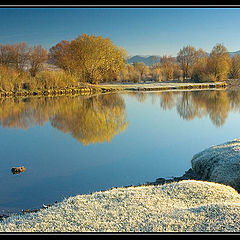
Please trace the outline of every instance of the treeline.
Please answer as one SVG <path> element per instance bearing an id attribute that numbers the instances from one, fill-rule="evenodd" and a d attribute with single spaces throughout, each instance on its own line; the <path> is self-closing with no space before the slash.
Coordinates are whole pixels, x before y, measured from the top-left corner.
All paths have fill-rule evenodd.
<path id="1" fill-rule="evenodd" d="M 197 49 L 192 46 L 187 46 L 182 48 L 178 53 L 176 58 L 171 56 L 167 56 L 165 55 L 160 58 L 160 61 L 150 66 L 146 66 L 143 62 L 130 64 L 125 65 L 125 67 L 121 72 L 118 78 L 119 81 L 139 82 L 144 81 L 151 80 L 158 81 L 179 80 L 181 81 L 186 80 L 190 80 L 196 82 L 207 82 L 220 81 L 228 79 L 240 79 L 240 55 L 236 54 L 231 59 L 226 48 L 223 44 L 216 44 L 213 48 L 210 54 L 201 49 Z"/>
<path id="2" fill-rule="evenodd" d="M 8 44 L 4 45 L 0 44 L 0 64 L 1 66 L 10 67 L 20 72 L 22 72 L 28 70 L 31 75 L 31 76 L 35 76 L 37 72 L 39 72 L 41 68 L 42 64 L 48 60 L 48 51 L 45 49 L 40 45 L 34 46 L 35 47 L 30 47 L 24 42 L 20 42 L 22 43 L 14 44 Z"/>
<path id="3" fill-rule="evenodd" d="M 87 83 L 96 84 L 107 79 L 116 79 L 119 72 L 123 69 L 126 59 L 126 52 L 122 49 L 113 44 L 109 38 L 104 39 L 100 36 L 83 34 L 72 41 L 62 41 L 50 49 L 49 52 L 40 45 L 32 47 L 30 47 L 24 42 L 16 44 L 12 44 L 0 45 L 0 91 L 11 91 L 32 90 L 34 91 L 46 89 L 67 88 L 76 88 L 83 85 L 80 83 Z M 48 68 L 49 64 L 47 63 L 52 63 L 58 69 Z"/>
<path id="4" fill-rule="evenodd" d="M 59 88 L 77 86 L 77 80 L 74 76 L 70 76 L 63 71 L 50 71 L 46 69 L 46 65 L 49 58 L 49 52 L 40 45 L 29 47 L 26 42 L 22 42 L 17 44 L 5 44 L 7 45 L 0 44 L 0 92 L 15 92 L 27 90 L 37 91 L 45 89 L 53 89 Z"/>
<path id="5" fill-rule="evenodd" d="M 49 89 L 78 88 L 83 83 L 97 84 L 106 81 L 133 82 L 140 82 L 148 80 L 154 81 L 181 80 L 190 80 L 198 82 L 213 81 L 221 81 L 230 78 L 240 78 L 240 55 L 236 55 L 231 59 L 225 46 L 221 44 L 214 46 L 210 54 L 201 49 L 198 50 L 191 46 L 183 47 L 179 52 L 176 58 L 169 56 L 162 56 L 160 61 L 148 67 L 143 63 L 127 64 L 127 54 L 125 50 L 114 45 L 109 38 L 104 38 L 99 36 L 83 34 L 72 41 L 64 40 L 51 47 L 49 52 L 40 45 L 34 46 L 29 46 L 24 42 L 16 44 L 0 44 L 0 91 L 10 91 L 15 92 L 25 90 L 39 91 Z"/>

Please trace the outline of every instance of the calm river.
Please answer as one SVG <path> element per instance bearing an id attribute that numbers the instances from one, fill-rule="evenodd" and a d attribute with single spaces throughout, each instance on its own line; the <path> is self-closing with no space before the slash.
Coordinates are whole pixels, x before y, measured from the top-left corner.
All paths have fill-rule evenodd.
<path id="1" fill-rule="evenodd" d="M 37 97 L 22 99 L 1 99 L 0 112 L 0 213 L 17 212 L 23 209 L 30 209 L 41 208 L 43 204 L 50 204 L 78 194 L 86 194 L 96 191 L 105 190 L 115 187 L 141 184 L 153 181 L 160 177 L 166 178 L 174 176 L 180 176 L 191 167 L 191 160 L 193 155 L 212 145 L 219 144 L 240 137 L 240 91 L 206 90 L 204 91 L 146 92 L 101 95 L 92 97 L 57 97 L 51 98 Z M 27 170 L 19 174 L 13 174 L 10 168 L 24 166 Z"/>

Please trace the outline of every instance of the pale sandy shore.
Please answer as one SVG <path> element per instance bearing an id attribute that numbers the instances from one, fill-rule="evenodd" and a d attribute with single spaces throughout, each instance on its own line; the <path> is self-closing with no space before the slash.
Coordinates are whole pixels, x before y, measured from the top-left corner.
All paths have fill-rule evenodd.
<path id="1" fill-rule="evenodd" d="M 115 188 L 107 191 L 97 192 L 86 195 L 79 195 L 69 198 L 46 209 L 43 209 L 36 213 L 30 213 L 20 216 L 20 215 L 7 218 L 0 223 L 0 231 L 3 232 L 240 232 L 240 195 L 232 188 L 228 186 L 216 183 L 192 180 L 183 180 L 183 181 L 160 185 L 156 185 L 121 188 Z"/>

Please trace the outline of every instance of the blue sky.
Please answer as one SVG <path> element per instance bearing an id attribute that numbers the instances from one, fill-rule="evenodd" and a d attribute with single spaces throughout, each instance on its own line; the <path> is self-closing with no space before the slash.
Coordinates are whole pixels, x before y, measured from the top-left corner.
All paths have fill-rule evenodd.
<path id="1" fill-rule="evenodd" d="M 125 49 L 129 55 L 161 55 L 165 54 L 176 56 L 178 51 L 184 46 L 191 45 L 197 48 L 202 48 L 209 52 L 216 43 L 223 43 L 229 51 L 235 51 L 240 50 L 240 8 L 0 8 L 0 43 L 4 44 L 24 41 L 31 45 L 35 45 L 39 44 L 48 49 L 62 40 L 72 40 L 83 33 L 99 35 L 110 38 L 114 44 Z"/>

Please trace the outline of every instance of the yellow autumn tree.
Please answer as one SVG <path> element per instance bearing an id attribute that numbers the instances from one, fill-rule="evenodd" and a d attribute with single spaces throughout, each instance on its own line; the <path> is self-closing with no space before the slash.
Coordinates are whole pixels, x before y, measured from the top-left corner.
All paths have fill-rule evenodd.
<path id="1" fill-rule="evenodd" d="M 207 68 L 208 58 L 207 52 L 206 52 L 200 48 L 196 53 L 196 60 L 194 64 L 193 63 L 191 78 L 196 81 L 199 82 L 203 82 L 208 80 L 207 72 Z"/>
<path id="2" fill-rule="evenodd" d="M 207 75 L 214 81 L 220 81 L 227 78 L 227 76 L 230 70 L 231 64 L 231 60 L 226 48 L 223 44 L 216 44 L 213 48 L 208 59 L 207 68 Z"/>
<path id="3" fill-rule="evenodd" d="M 112 78 L 117 75 L 124 66 L 126 53 L 122 48 L 118 48 L 117 46 L 113 44 L 109 38 L 104 38 L 100 36 L 83 34 L 70 42 L 69 47 L 67 53 L 64 58 L 64 67 L 68 69 L 71 73 L 76 74 L 82 78 L 80 80 L 96 84 L 103 80 L 108 78 Z"/>
<path id="4" fill-rule="evenodd" d="M 70 42 L 66 40 L 63 40 L 54 46 L 49 49 L 49 61 L 53 64 L 66 71 L 70 71 L 69 66 L 70 57 L 69 52 Z"/>
<path id="5" fill-rule="evenodd" d="M 144 62 L 134 62 L 133 65 L 138 76 L 138 82 L 141 82 L 149 71 L 149 69 Z"/>
<path id="6" fill-rule="evenodd" d="M 162 78 L 163 76 L 161 75 L 163 75 L 161 66 L 160 62 L 158 63 L 157 63 L 151 66 L 150 69 L 151 75 L 153 80 L 157 82 L 159 82 L 163 80 Z"/>
<path id="7" fill-rule="evenodd" d="M 165 80 L 173 80 L 174 76 L 174 70 L 176 67 L 176 63 L 175 59 L 171 56 L 164 55 L 160 58 L 160 62 L 163 75 Z"/>
<path id="8" fill-rule="evenodd" d="M 197 51 L 195 48 L 195 47 L 189 45 L 184 47 L 178 52 L 177 59 L 177 61 L 179 65 L 183 72 L 183 77 L 186 79 L 191 77 L 192 69 L 193 66 L 196 61 L 197 57 Z"/>
<path id="9" fill-rule="evenodd" d="M 231 60 L 231 66 L 229 74 L 231 78 L 235 79 L 239 79 L 240 77 L 240 55 L 238 54 L 237 54 L 233 56 Z"/>

